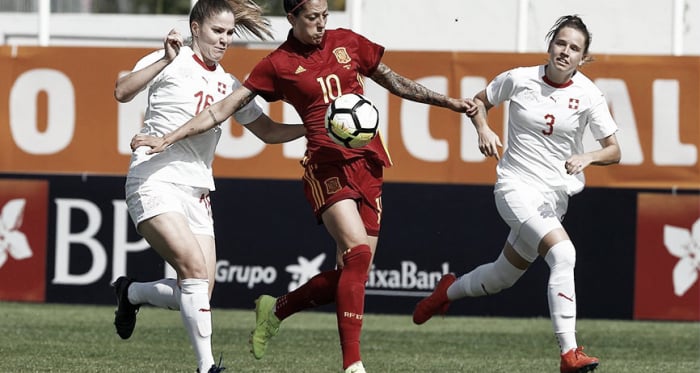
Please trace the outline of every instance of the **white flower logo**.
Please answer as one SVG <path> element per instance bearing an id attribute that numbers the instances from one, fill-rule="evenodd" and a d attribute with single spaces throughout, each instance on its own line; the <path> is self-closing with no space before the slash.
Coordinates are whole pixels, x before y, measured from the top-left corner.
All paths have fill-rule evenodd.
<path id="1" fill-rule="evenodd" d="M 321 265 L 327 256 L 323 252 L 321 254 L 309 261 L 308 259 L 300 256 L 298 258 L 298 264 L 292 264 L 285 267 L 286 271 L 291 274 L 293 281 L 290 282 L 288 286 L 288 291 L 292 291 L 305 283 L 314 276 L 320 272 Z"/>
<path id="2" fill-rule="evenodd" d="M 670 254 L 680 259 L 673 269 L 673 276 L 674 292 L 676 296 L 683 296 L 688 289 L 697 281 L 700 268 L 700 218 L 692 225 L 692 233 L 686 229 L 668 225 L 664 225 L 664 243 Z"/>
<path id="3" fill-rule="evenodd" d="M 8 258 L 8 254 L 18 261 L 32 256 L 32 252 L 25 234 L 17 230 L 21 227 L 24 209 L 26 203 L 26 199 L 14 199 L 5 204 L 0 215 L 0 267 L 2 267 Z"/>

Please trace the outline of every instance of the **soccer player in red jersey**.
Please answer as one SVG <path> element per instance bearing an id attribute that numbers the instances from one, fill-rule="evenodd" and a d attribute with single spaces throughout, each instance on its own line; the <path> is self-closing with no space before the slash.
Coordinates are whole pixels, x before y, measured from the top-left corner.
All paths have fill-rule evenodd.
<path id="1" fill-rule="evenodd" d="M 159 152 L 178 140 L 206 131 L 227 118 L 258 95 L 268 101 L 284 100 L 295 108 L 306 127 L 307 150 L 303 162 L 305 169 L 303 177 L 305 194 L 317 217 L 334 239 L 337 247 L 338 268 L 319 274 L 297 289 L 278 298 L 264 295 L 256 300 L 256 327 L 251 336 L 252 352 L 258 360 L 265 354 L 268 340 L 277 333 L 280 322 L 291 315 L 305 309 L 335 302 L 345 372 L 365 372 L 360 356 L 360 339 L 364 306 L 365 284 L 377 244 L 382 211 L 381 200 L 383 168 L 391 165 L 390 158 L 378 135 L 368 146 L 357 149 L 348 149 L 335 144 L 328 136 L 324 124 L 325 110 L 335 97 L 349 93 L 364 94 L 364 78 L 368 77 L 392 93 L 405 99 L 450 109 L 456 112 L 473 114 L 476 107 L 470 99 L 456 99 L 435 92 L 393 71 L 381 61 L 384 51 L 383 47 L 350 30 L 345 29 L 327 30 L 328 0 L 285 0 L 284 5 L 291 28 L 286 41 L 255 66 L 242 87 L 171 133 L 161 137 L 135 136 L 133 145 L 147 145 L 152 147 L 151 152 Z"/>

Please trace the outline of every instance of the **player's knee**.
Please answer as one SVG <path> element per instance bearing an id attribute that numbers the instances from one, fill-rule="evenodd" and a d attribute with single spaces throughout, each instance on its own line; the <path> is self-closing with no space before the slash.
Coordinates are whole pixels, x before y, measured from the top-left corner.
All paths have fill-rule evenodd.
<path id="1" fill-rule="evenodd" d="M 573 243 L 569 240 L 563 240 L 552 246 L 544 258 L 550 268 L 550 271 L 566 271 L 570 270 L 573 271 L 576 261 L 576 252 Z"/>
<path id="2" fill-rule="evenodd" d="M 498 293 L 513 286 L 517 281 L 519 277 L 508 276 L 508 274 L 496 271 L 491 271 L 490 276 L 486 276 L 484 282 L 483 280 L 482 285 L 487 293 L 491 295 Z"/>
<path id="3" fill-rule="evenodd" d="M 372 253 L 370 247 L 367 245 L 358 245 L 346 251 L 343 256 L 343 260 L 344 264 L 343 271 L 346 271 L 362 273 L 366 275 L 371 264 Z"/>
<path id="4" fill-rule="evenodd" d="M 497 260 L 484 268 L 485 276 L 488 280 L 484 284 L 485 289 L 490 295 L 512 287 L 519 279 L 525 271 L 516 267 L 508 261 L 503 253 L 497 258 Z"/>

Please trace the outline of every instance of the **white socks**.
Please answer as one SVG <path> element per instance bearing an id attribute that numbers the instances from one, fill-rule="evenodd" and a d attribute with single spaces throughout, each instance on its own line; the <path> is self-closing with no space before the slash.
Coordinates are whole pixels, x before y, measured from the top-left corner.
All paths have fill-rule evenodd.
<path id="1" fill-rule="evenodd" d="M 152 282 L 134 282 L 129 286 L 128 293 L 129 302 L 135 305 L 148 304 L 161 308 L 165 308 L 173 310 L 180 310 L 179 297 L 179 289 L 176 279 L 167 278 Z"/>
<path id="2" fill-rule="evenodd" d="M 495 262 L 484 264 L 476 268 L 470 272 L 462 276 L 453 284 L 447 290 L 447 295 L 449 300 L 454 300 L 466 297 L 474 297 L 495 294 L 504 289 L 511 287 L 522 275 L 525 271 L 513 266 L 504 256 L 502 252 Z"/>
<path id="3" fill-rule="evenodd" d="M 550 268 L 550 275 L 548 285 L 548 299 L 551 318 L 555 334 L 558 340 L 562 354 L 577 346 L 575 335 L 576 321 L 576 301 L 575 290 L 574 271 L 576 256 L 575 248 L 570 240 L 565 240 L 556 244 L 552 247 L 544 258 Z"/>
<path id="4" fill-rule="evenodd" d="M 181 280 L 180 308 L 180 312 L 183 322 L 188 334 L 198 360 L 198 368 L 200 372 L 208 372 L 210 367 L 215 364 L 212 352 L 211 340 L 212 328 L 212 322 L 210 306 L 208 294 L 208 279 L 194 279 L 190 278 Z"/>

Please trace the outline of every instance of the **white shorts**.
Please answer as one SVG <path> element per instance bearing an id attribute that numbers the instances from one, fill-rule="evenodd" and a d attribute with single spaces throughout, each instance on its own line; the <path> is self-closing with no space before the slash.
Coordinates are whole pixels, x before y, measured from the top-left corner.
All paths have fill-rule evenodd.
<path id="1" fill-rule="evenodd" d="M 145 220 L 167 212 L 175 212 L 184 215 L 192 232 L 197 235 L 206 235 L 214 237 L 214 233 L 209 190 L 205 188 L 201 188 L 154 180 L 135 178 L 127 178 L 125 189 L 127 207 L 131 218 L 138 230 L 138 225 Z"/>
<path id="2" fill-rule="evenodd" d="M 538 256 L 538 247 L 540 242 L 545 235 L 555 229 L 563 227 L 561 223 L 567 210 L 569 197 L 565 191 L 549 191 L 545 192 L 538 190 L 527 184 L 517 180 L 510 179 L 497 182 L 494 190 L 495 200 L 498 212 L 511 229 L 507 240 L 517 253 L 529 262 L 533 262 Z"/>

